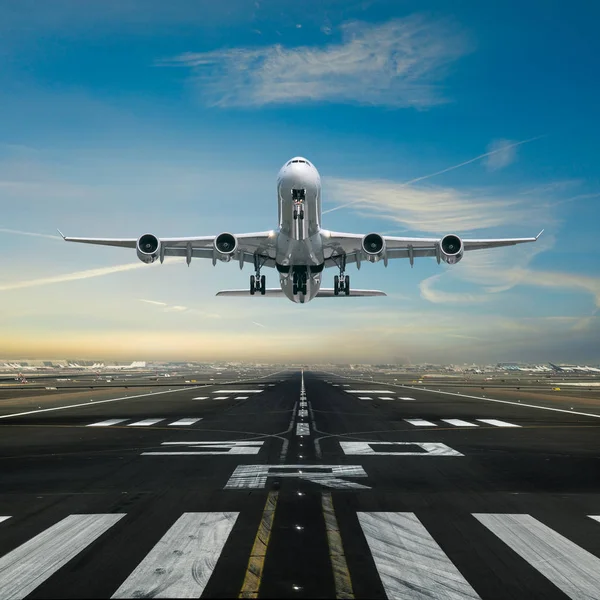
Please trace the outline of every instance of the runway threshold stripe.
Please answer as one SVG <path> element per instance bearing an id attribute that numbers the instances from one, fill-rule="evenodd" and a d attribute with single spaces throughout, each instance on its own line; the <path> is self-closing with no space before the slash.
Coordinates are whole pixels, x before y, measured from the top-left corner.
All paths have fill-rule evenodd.
<path id="1" fill-rule="evenodd" d="M 468 600 L 480 600 L 479 596 L 462 575 L 415 515 L 407 512 L 358 512 L 358 518 L 388 598 L 398 598 L 414 600 Z"/>
<path id="2" fill-rule="evenodd" d="M 239 598 L 258 598 L 264 568 L 264 564 L 274 520 L 278 499 L 278 492 L 271 491 L 268 495 L 261 519 L 259 527 L 256 534 L 242 587 L 240 591 Z"/>
<path id="3" fill-rule="evenodd" d="M 106 427 L 118 424 L 123 422 L 127 420 L 128 419 L 108 419 L 110 420 L 106 420 L 98 422 L 97 422 L 87 425 L 89 427 Z"/>
<path id="4" fill-rule="evenodd" d="M 322 494 L 322 507 L 326 528 L 330 559 L 333 572 L 336 594 L 336 598 L 341 599 L 354 599 L 354 595 L 350 573 L 348 568 L 338 524 L 333 505 L 332 497 L 331 493 L 326 492 Z"/>
<path id="5" fill-rule="evenodd" d="M 88 514 L 86 515 L 70 515 L 17 548 L 0 559 L 0 597 L 4 600 L 18 600 L 24 598 L 49 578 L 121 519 L 125 514 Z"/>
<path id="6" fill-rule="evenodd" d="M 169 426 L 188 426 L 192 425 L 201 420 L 203 419 L 199 418 L 184 418 L 169 424 Z"/>
<path id="7" fill-rule="evenodd" d="M 382 393 L 387 394 L 394 393 L 393 391 L 389 390 L 382 389 L 380 390 L 374 390 L 370 389 L 372 390 L 343 390 L 348 393 L 359 394 L 380 394 Z"/>
<path id="8" fill-rule="evenodd" d="M 473 516 L 571 599 L 598 598 L 598 590 L 600 590 L 600 559 L 556 532 L 528 514 L 474 514 Z"/>
<path id="9" fill-rule="evenodd" d="M 600 522 L 600 516 L 594 515 L 587 515 L 591 518 L 599 522 Z M 6 518 L 8 518 L 7 516 Z"/>
<path id="10" fill-rule="evenodd" d="M 209 398 L 207 397 L 195 397 L 191 399 L 195 400 L 204 400 Z"/>
<path id="11" fill-rule="evenodd" d="M 514 424 L 500 420 L 494 419 L 475 419 L 478 421 L 495 426 L 500 427 L 521 427 L 520 425 Z"/>
<path id="12" fill-rule="evenodd" d="M 400 397 L 400 400 L 407 401 L 415 401 L 415 399 L 411 397 Z"/>
<path id="13" fill-rule="evenodd" d="M 199 598 L 207 584 L 239 514 L 238 512 L 204 512 L 202 513 L 184 513 L 159 541 L 115 593 L 111 598 Z"/>
<path id="14" fill-rule="evenodd" d="M 253 389 L 250 390 L 246 389 L 224 389 L 222 390 L 218 390 L 211 392 L 214 394 L 224 393 L 228 394 L 247 393 L 260 393 L 264 391 L 265 390 L 259 389 L 261 390 Z"/>
<path id="15" fill-rule="evenodd" d="M 405 421 L 414 426 L 423 427 L 433 427 L 438 426 L 434 423 L 426 420 L 420 419 L 404 419 Z"/>
<path id="16" fill-rule="evenodd" d="M 441 419 L 442 421 L 454 426 L 471 427 L 478 427 L 478 425 L 474 423 L 469 422 L 459 419 Z"/>
<path id="17" fill-rule="evenodd" d="M 372 400 L 372 397 L 368 396 L 361 396 L 359 397 L 358 398 L 358 399 L 365 400 Z"/>
<path id="18" fill-rule="evenodd" d="M 0 523 L 7 520 L 11 518 L 10 516 L 0 516 Z"/>
<path id="19" fill-rule="evenodd" d="M 144 427 L 154 425 L 166 419 L 162 418 L 155 418 L 153 419 L 146 419 L 132 423 L 128 424 L 129 427 Z"/>

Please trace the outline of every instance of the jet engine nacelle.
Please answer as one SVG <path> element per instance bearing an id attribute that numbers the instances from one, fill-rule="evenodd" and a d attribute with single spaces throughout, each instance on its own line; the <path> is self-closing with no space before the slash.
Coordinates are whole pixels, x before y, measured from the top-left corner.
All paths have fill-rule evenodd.
<path id="1" fill-rule="evenodd" d="M 230 233 L 222 233 L 216 237 L 214 241 L 214 247 L 216 258 L 224 262 L 230 261 L 237 249 L 238 243 L 236 237 Z"/>
<path id="2" fill-rule="evenodd" d="M 382 236 L 376 233 L 371 233 L 366 235 L 365 235 L 362 241 L 362 250 L 369 262 L 376 262 L 381 259 L 384 255 L 386 247 L 385 245 L 385 241 Z"/>
<path id="3" fill-rule="evenodd" d="M 464 246 L 462 240 L 457 236 L 453 234 L 450 234 L 443 237 L 439 243 L 440 249 L 440 259 L 449 264 L 456 264 L 462 259 L 464 252 Z"/>
<path id="4" fill-rule="evenodd" d="M 145 234 L 140 237 L 137 242 L 136 249 L 138 258 L 143 262 L 149 264 L 154 262 L 160 255 L 160 246 L 161 248 L 160 240 L 155 236 L 151 234 Z"/>

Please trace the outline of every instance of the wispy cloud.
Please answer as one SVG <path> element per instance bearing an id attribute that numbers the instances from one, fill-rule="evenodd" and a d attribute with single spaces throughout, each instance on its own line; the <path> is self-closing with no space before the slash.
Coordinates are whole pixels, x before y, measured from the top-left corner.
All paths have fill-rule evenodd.
<path id="1" fill-rule="evenodd" d="M 425 108 L 448 101 L 440 85 L 449 64 L 468 52 L 468 45 L 463 34 L 448 22 L 429 20 L 419 14 L 381 24 L 354 22 L 342 25 L 342 43 L 330 43 L 322 47 L 285 48 L 278 44 L 260 48 L 237 48 L 198 53 L 186 53 L 157 63 L 162 66 L 183 66 L 192 68 L 202 97 L 211 106 L 260 106 L 268 104 L 321 101 L 401 107 Z"/>
<path id="2" fill-rule="evenodd" d="M 444 231 L 463 232 L 518 223 L 538 223 L 543 226 L 552 223 L 552 216 L 547 209 L 547 198 L 520 197 L 512 193 L 480 189 L 460 190 L 449 187 L 413 186 L 388 180 L 366 179 L 327 178 L 326 183 L 330 198 L 334 201 L 343 199 L 348 200 L 358 209 L 367 209 L 370 214 L 401 224 L 410 230 L 437 233 Z"/>
<path id="3" fill-rule="evenodd" d="M 435 172 L 396 184 L 399 188 L 403 187 L 407 187 L 419 182 L 444 174 L 481 160 L 485 158 L 493 157 L 497 154 L 505 153 L 519 146 L 545 137 L 545 135 L 535 136 L 535 137 L 511 143 L 507 146 L 502 147 L 489 150 L 487 152 L 467 160 Z M 356 199 L 327 210 L 323 211 L 323 215 L 335 211 L 360 203 L 362 199 Z"/>
<path id="4" fill-rule="evenodd" d="M 488 147 L 488 155 L 485 164 L 488 171 L 496 171 L 502 169 L 511 164 L 515 160 L 518 143 L 510 140 L 502 139 L 491 141 Z"/>
<path id="5" fill-rule="evenodd" d="M 145 299 L 138 299 L 142 302 L 154 305 L 161 306 L 168 306 L 167 303 L 163 302 Z"/>
<path id="6" fill-rule="evenodd" d="M 0 285 L 0 291 L 7 291 L 20 289 L 74 281 L 102 276 L 144 268 L 156 265 L 147 265 L 141 262 L 136 262 L 113 266 L 86 270 L 50 277 L 40 278 L 32 280 L 14 282 Z M 163 261 L 167 264 L 178 259 L 168 258 Z"/>

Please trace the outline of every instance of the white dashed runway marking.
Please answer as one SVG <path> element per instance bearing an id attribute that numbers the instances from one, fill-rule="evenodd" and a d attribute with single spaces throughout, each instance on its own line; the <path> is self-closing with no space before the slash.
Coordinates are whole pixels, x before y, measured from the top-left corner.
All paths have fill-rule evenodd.
<path id="1" fill-rule="evenodd" d="M 132 423 L 128 424 L 128 426 L 137 427 L 144 427 L 153 425 L 165 420 L 164 418 L 157 418 L 153 419 L 146 419 Z"/>
<path id="2" fill-rule="evenodd" d="M 498 427 L 522 427 L 519 425 L 495 419 L 475 419 L 478 421 L 492 425 Z"/>
<path id="3" fill-rule="evenodd" d="M 404 419 L 405 421 L 414 426 L 421 427 L 434 427 L 438 426 L 434 423 L 423 419 Z"/>

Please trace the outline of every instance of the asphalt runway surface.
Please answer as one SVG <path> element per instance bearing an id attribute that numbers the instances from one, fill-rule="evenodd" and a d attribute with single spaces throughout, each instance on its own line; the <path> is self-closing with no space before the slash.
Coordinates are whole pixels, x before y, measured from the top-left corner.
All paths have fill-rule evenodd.
<path id="1" fill-rule="evenodd" d="M 582 391 L 554 396 L 537 392 L 447 388 L 362 380 L 328 373 L 288 371 L 231 383 L 202 383 L 170 390 L 160 387 L 18 393 L 5 390 L 0 396 L 0 598 L 179 598 L 183 597 L 472 599 L 541 598 L 600 599 L 600 403 Z"/>

